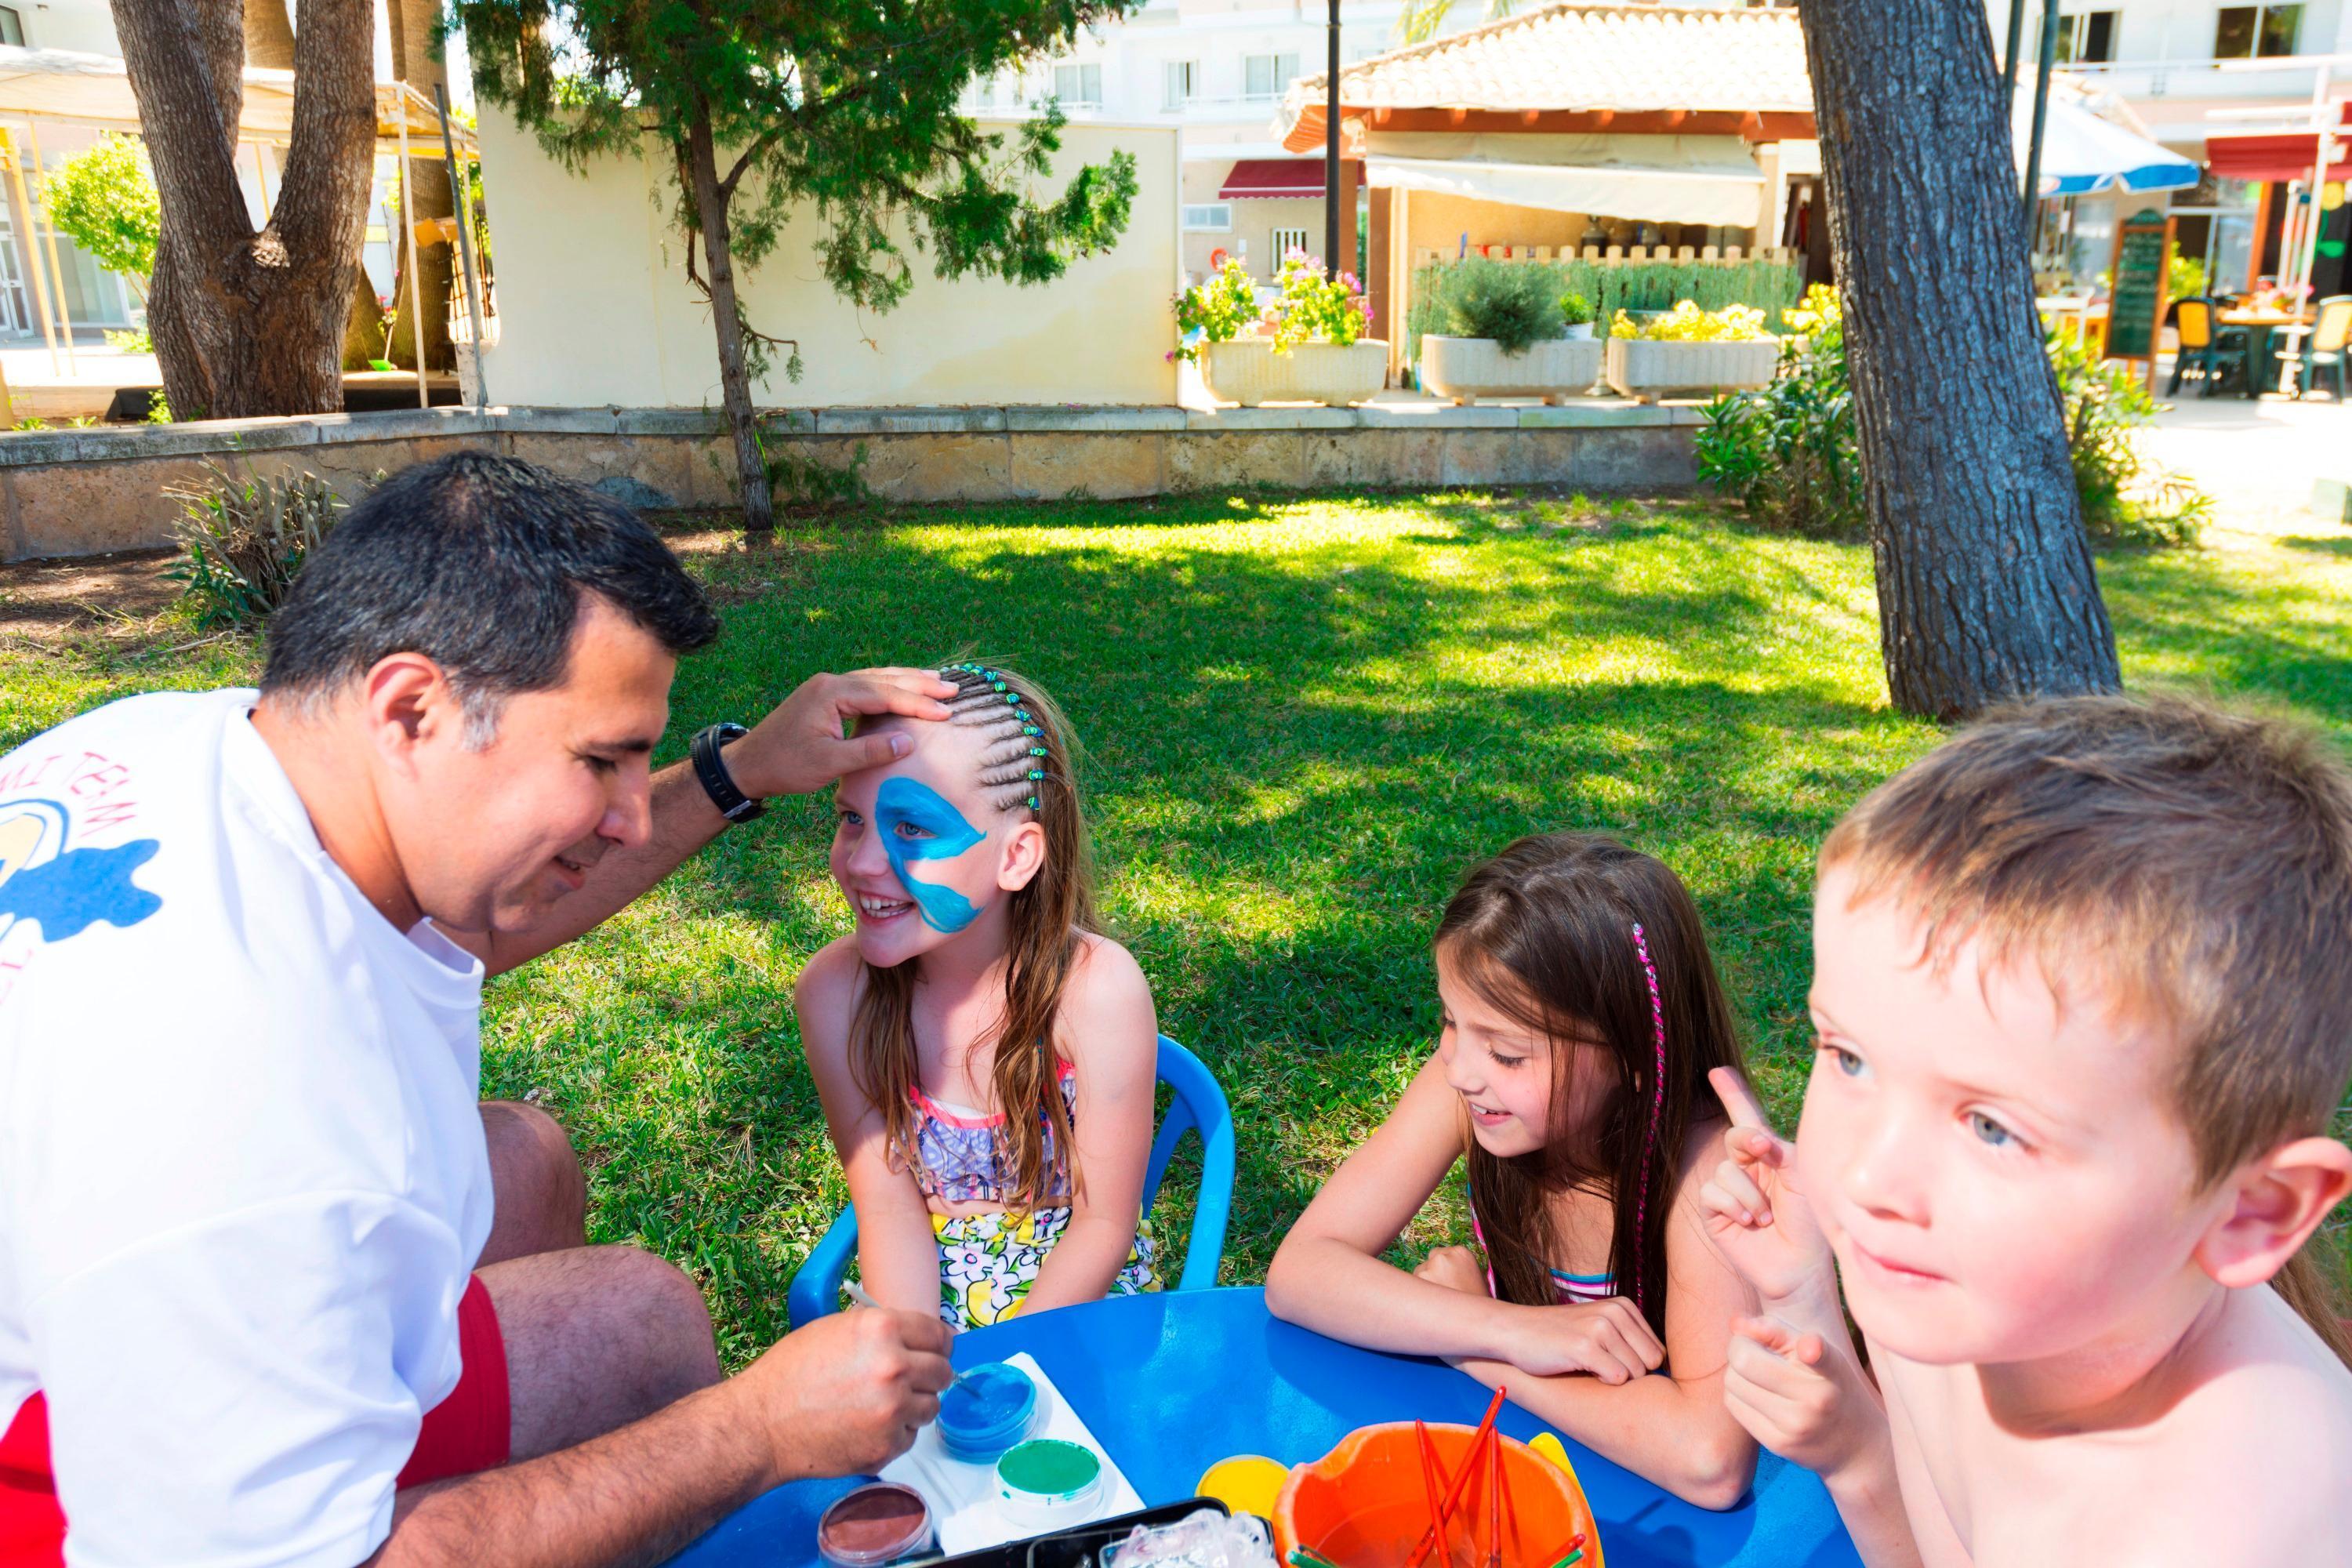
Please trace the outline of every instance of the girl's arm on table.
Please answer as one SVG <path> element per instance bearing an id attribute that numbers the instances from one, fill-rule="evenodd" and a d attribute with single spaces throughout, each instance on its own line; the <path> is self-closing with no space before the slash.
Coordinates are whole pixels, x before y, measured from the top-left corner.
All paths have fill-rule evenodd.
<path id="1" fill-rule="evenodd" d="M 1507 1385 L 1511 1400 L 1569 1436 L 1699 1507 L 1719 1510 L 1736 1506 L 1752 1481 L 1758 1445 L 1725 1405 L 1727 1345 L 1733 1319 L 1753 1310 L 1754 1300 L 1746 1285 L 1708 1244 L 1696 1194 L 1715 1164 L 1719 1142 L 1709 1131 L 1690 1137 L 1666 1236 L 1665 1372 L 1614 1384 L 1586 1375 L 1539 1376 L 1496 1360 L 1456 1359 L 1460 1369 L 1489 1386 Z M 1623 1305 L 1632 1308 L 1631 1281 L 1622 1281 Z M 1566 1317 L 1580 1309 L 1563 1306 L 1544 1310 Z"/>
<path id="2" fill-rule="evenodd" d="M 1445 1082 L 1443 1066 L 1433 1053 L 1381 1127 L 1339 1167 L 1282 1242 L 1266 1277 L 1265 1300 L 1273 1314 L 1344 1342 L 1391 1352 L 1510 1360 L 1520 1348 L 1526 1315 L 1537 1310 L 1456 1290 L 1397 1268 L 1380 1258 L 1421 1209 L 1464 1152 L 1459 1096 Z"/>
<path id="3" fill-rule="evenodd" d="M 1153 1131 L 1158 1025 L 1149 984 L 1132 956 L 1116 942 L 1088 935 L 1066 991 L 1057 1032 L 1066 1057 L 1076 1068 L 1072 1169 L 1084 1176 L 1071 1198 L 1070 1224 L 1045 1258 L 1019 1310 L 1024 1316 L 1108 1295 L 1135 1240 Z"/>
<path id="4" fill-rule="evenodd" d="M 909 1172 L 892 1165 L 884 1116 L 857 1085 L 848 1059 L 849 1024 L 861 976 L 854 946 L 845 938 L 828 945 L 810 960 L 796 986 L 794 1001 L 804 1048 L 834 1143 L 841 1159 L 857 1219 L 860 1284 L 880 1306 L 936 1315 L 940 1291 L 940 1258 L 928 1207 Z"/>

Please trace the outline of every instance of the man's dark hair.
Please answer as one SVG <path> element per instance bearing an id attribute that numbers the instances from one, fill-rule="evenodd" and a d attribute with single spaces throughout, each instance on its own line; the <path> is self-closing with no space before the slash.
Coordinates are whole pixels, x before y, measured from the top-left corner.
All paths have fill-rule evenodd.
<path id="1" fill-rule="evenodd" d="M 438 663 L 458 693 L 477 742 L 488 742 L 505 697 L 562 683 L 583 594 L 597 594 L 679 656 L 715 641 L 719 624 L 702 593 L 652 528 L 620 501 L 524 461 L 478 451 L 462 452 L 405 468 L 373 490 L 336 526 L 303 569 L 270 629 L 262 692 L 299 706 L 322 699 L 393 653 L 418 652 Z"/>

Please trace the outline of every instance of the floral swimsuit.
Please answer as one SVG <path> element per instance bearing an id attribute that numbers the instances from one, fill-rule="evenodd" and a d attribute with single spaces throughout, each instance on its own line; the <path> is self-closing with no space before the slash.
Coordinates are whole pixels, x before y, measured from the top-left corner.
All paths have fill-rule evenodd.
<path id="1" fill-rule="evenodd" d="M 1044 1259 L 1068 1227 L 1070 1184 L 1066 1172 L 1056 1161 L 1053 1131 L 1047 1127 L 1044 1150 L 1052 1176 L 1043 1197 L 1051 1205 L 957 1216 L 931 1215 L 940 1258 L 940 1316 L 952 1328 L 988 1326 L 1013 1313 L 1033 1286 Z M 1006 1119 L 934 1100 L 917 1087 L 910 1091 L 918 1114 L 913 1175 L 921 1193 L 949 1202 L 1007 1203 L 1017 1174 L 996 1133 Z M 1118 1295 L 1161 1289 L 1154 1266 L 1156 1244 L 1148 1219 L 1144 1219 L 1112 1289 Z M 1066 1104 L 1075 1109 L 1075 1069 L 1065 1062 L 1059 1079 Z"/>

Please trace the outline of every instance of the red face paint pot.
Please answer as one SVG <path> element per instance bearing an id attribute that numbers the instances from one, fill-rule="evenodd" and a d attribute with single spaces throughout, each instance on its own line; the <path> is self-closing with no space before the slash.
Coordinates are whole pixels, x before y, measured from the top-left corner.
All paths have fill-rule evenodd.
<path id="1" fill-rule="evenodd" d="M 877 1481 L 856 1489 L 835 1501 L 821 1517 L 816 1533 L 819 1551 L 824 1561 L 837 1568 L 876 1568 L 929 1550 L 933 1544 L 934 1527 L 930 1510 L 920 1494 L 905 1485 Z"/>

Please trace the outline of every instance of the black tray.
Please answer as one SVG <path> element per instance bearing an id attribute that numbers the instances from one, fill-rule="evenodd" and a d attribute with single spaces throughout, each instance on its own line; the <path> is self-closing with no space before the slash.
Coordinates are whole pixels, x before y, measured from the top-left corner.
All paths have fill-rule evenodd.
<path id="1" fill-rule="evenodd" d="M 919 1568 L 1097 1568 L 1096 1554 L 1105 1546 L 1123 1540 L 1135 1527 L 1171 1524 L 1204 1509 L 1230 1516 L 1226 1504 L 1213 1499 L 1197 1497 L 1031 1538 L 1018 1540 L 958 1556 L 928 1560 Z"/>

